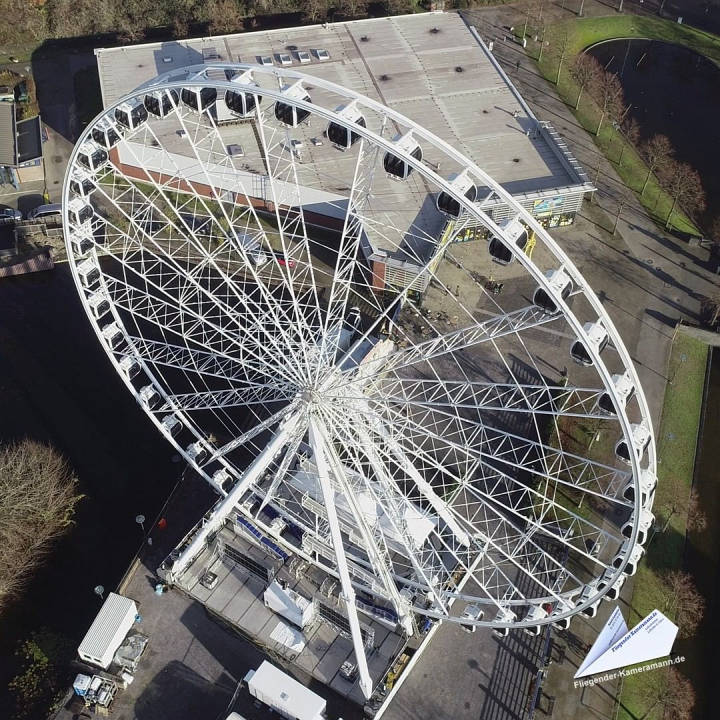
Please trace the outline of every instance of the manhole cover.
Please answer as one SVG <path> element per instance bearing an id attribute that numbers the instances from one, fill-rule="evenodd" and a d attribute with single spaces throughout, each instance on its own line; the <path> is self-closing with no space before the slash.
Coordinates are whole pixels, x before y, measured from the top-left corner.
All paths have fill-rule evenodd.
<path id="1" fill-rule="evenodd" d="M 648 258 L 644 261 L 649 265 L 653 265 L 654 263 L 653 259 L 649 258 Z"/>
<path id="2" fill-rule="evenodd" d="M 61 163 L 63 160 L 62 156 L 61 156 L 55 155 L 57 156 L 53 156 L 52 161 L 55 163 Z"/>

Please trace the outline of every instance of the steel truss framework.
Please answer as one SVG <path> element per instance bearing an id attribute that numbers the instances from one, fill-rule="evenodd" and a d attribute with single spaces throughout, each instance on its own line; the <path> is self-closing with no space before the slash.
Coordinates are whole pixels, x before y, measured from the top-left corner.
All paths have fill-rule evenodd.
<path id="1" fill-rule="evenodd" d="M 67 248 L 79 293 L 102 345 L 131 392 L 166 438 L 223 497 L 171 569 L 178 577 L 228 516 L 239 510 L 292 553 L 301 555 L 340 579 L 365 693 L 372 692 L 356 611 L 356 590 L 368 592 L 394 613 L 407 633 L 416 632 L 418 616 L 498 627 L 537 627 L 591 608 L 622 578 L 653 497 L 646 480 L 655 476 L 655 446 L 647 403 L 629 355 L 605 309 L 550 234 L 476 164 L 405 116 L 345 88 L 283 68 L 211 63 L 160 76 L 120 102 L 138 103 L 151 90 L 166 93 L 171 112 L 128 129 L 117 122 L 114 105 L 103 113 L 121 138 L 105 162 L 83 167 L 79 154 L 101 118 L 92 122 L 71 158 L 63 195 Z M 477 268 L 491 267 L 485 247 L 465 256 L 451 244 L 440 246 L 437 211 L 427 203 L 442 191 L 460 203 L 464 215 L 440 224 L 447 239 L 468 224 L 483 226 L 509 249 L 514 265 L 502 296 L 492 295 L 478 279 Z M 506 201 L 536 240 L 531 260 L 490 217 L 433 168 L 441 165 L 469 178 L 490 197 Z M 431 284 L 423 300 L 411 291 L 412 278 L 391 297 L 377 291 L 363 243 L 419 265 Z M 255 97 L 255 107 L 234 131 L 245 133 L 245 155 L 240 159 L 227 152 L 228 130 L 218 124 L 214 108 L 228 91 Z M 631 448 L 625 465 L 576 438 L 588 432 L 619 440 Z M 72 213 L 72 177 L 88 177 L 93 188 L 83 196 L 94 212 L 88 223 Z M 317 140 L 329 122 L 350 130 L 355 142 L 341 151 Z M 585 346 L 591 363 L 563 373 L 556 369 L 574 340 Z M 217 98 L 199 112 L 182 100 L 181 89 L 215 88 Z M 412 170 L 406 179 L 389 178 L 382 161 L 389 152 Z M 311 114 L 294 128 L 275 117 L 278 104 Z M 605 350 L 593 344 L 586 323 L 601 323 L 609 341 Z M 552 314 L 527 299 L 541 287 L 558 309 Z M 570 294 L 552 284 L 548 272 L 561 270 L 569 281 Z M 297 531 L 291 536 L 268 521 L 269 510 Z M 617 376 L 623 376 L 634 390 L 628 397 L 619 394 Z M 334 231 L 317 230 L 318 217 L 333 218 Z M 423 150 L 423 161 L 398 136 L 407 136 Z M 649 431 L 648 441 L 637 446 L 637 424 Z M 312 88 L 312 102 L 291 87 Z"/>

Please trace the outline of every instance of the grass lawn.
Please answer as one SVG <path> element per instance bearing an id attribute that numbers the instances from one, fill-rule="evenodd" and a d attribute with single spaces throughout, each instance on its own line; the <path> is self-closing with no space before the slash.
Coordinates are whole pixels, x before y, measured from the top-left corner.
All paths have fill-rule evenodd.
<path id="1" fill-rule="evenodd" d="M 657 434 L 658 466 L 658 485 L 653 509 L 661 527 L 670 518 L 666 531 L 656 533 L 647 547 L 647 553 L 636 574 L 628 624 L 632 626 L 655 608 L 662 610 L 661 574 L 667 569 L 682 567 L 685 542 L 687 514 L 686 508 L 692 482 L 697 438 L 699 428 L 708 349 L 701 341 L 678 332 L 673 343 L 668 370 L 669 381 L 666 387 L 662 418 Z M 664 681 L 664 672 L 657 671 L 637 674 L 626 678 L 623 685 L 619 720 L 642 717 L 652 702 L 657 686 Z M 659 705 L 645 720 L 662 720 L 662 709 Z M 692 645 L 693 638 L 685 642 Z"/>
<path id="2" fill-rule="evenodd" d="M 559 58 L 552 48 L 557 48 L 562 37 L 567 33 L 568 47 L 561 68 L 557 90 L 562 99 L 574 109 L 580 88 L 569 73 L 574 57 L 588 47 L 604 40 L 619 38 L 646 38 L 666 41 L 686 46 L 720 64 L 720 38 L 693 28 L 657 18 L 628 15 L 616 15 L 610 17 L 575 19 L 556 24 L 546 38 L 550 44 L 538 64 L 542 75 L 554 84 L 558 74 Z M 627 186 L 639 193 L 647 175 L 647 168 L 644 161 L 632 145 L 628 144 L 609 122 L 604 122 L 599 134 L 595 136 L 600 119 L 600 111 L 587 93 L 583 93 L 576 116 L 583 127 L 594 135 L 596 144 L 613 164 L 616 170 Z M 651 216 L 660 224 L 665 224 L 672 204 L 671 198 L 662 189 L 655 178 L 651 177 L 641 201 Z M 675 211 L 671 224 L 680 231 L 700 234 L 698 230 L 683 213 Z M 539 43 L 528 41 L 528 54 L 537 59 L 539 52 Z M 592 175 L 592 167 L 587 170 Z"/>

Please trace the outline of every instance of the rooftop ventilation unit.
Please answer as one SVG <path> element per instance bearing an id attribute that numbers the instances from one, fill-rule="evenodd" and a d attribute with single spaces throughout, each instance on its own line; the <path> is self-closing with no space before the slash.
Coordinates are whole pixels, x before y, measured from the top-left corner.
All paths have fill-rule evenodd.
<path id="1" fill-rule="evenodd" d="M 360 137 L 359 135 L 348 128 L 338 123 L 331 121 L 328 125 L 326 132 L 327 137 L 333 145 L 342 150 L 350 148 Z M 365 119 L 357 107 L 357 103 L 354 101 L 346 105 L 336 108 L 336 113 L 344 120 L 349 123 L 353 123 L 361 127 L 366 127 L 366 123 Z"/>
<path id="2" fill-rule="evenodd" d="M 383 163 L 386 173 L 392 178 L 400 180 L 404 180 L 408 178 L 413 169 L 405 160 L 389 152 L 384 155 Z M 397 148 L 407 153 L 416 160 L 421 161 L 423 156 L 422 149 L 412 136 L 412 130 L 403 135 L 397 135 L 393 141 Z"/>
<path id="3" fill-rule="evenodd" d="M 463 171 L 462 173 L 451 176 L 449 181 L 454 190 L 465 197 L 471 203 L 475 202 L 477 195 L 477 188 L 474 183 L 468 176 L 467 171 Z M 449 194 L 444 191 L 439 193 L 436 199 L 436 207 L 442 213 L 452 218 L 458 218 L 462 213 L 462 208 L 459 202 Z"/>
<path id="4" fill-rule="evenodd" d="M 639 424 L 631 424 L 631 437 L 630 441 L 634 449 L 638 461 L 640 460 L 650 441 L 651 434 L 647 427 L 641 423 Z M 628 465 L 631 464 L 630 450 L 626 439 L 622 438 L 615 446 L 615 453 L 617 458 Z"/>
<path id="5" fill-rule="evenodd" d="M 476 605 L 468 605 L 460 618 L 477 622 L 483 620 L 484 613 L 480 606 Z M 461 628 L 465 631 L 474 633 L 477 629 L 477 625 L 473 623 L 461 623 Z"/>
<path id="6" fill-rule="evenodd" d="M 182 423 L 178 417 L 172 414 L 170 414 L 163 417 L 161 421 L 161 425 L 164 431 L 174 438 L 179 434 L 182 429 Z"/>
<path id="7" fill-rule="evenodd" d="M 179 95 L 176 89 L 167 89 L 148 93 L 144 99 L 144 104 L 148 113 L 160 118 L 164 118 L 176 109 L 179 99 Z"/>
<path id="8" fill-rule="evenodd" d="M 95 172 L 104 166 L 108 160 L 108 154 L 105 149 L 93 141 L 89 141 L 82 144 L 78 150 L 77 159 L 80 164 L 88 170 Z"/>
<path id="9" fill-rule="evenodd" d="M 292 127 L 296 127 L 310 116 L 310 111 L 306 109 L 296 107 L 292 102 L 287 102 L 277 101 L 274 108 L 275 116 L 278 120 L 284 124 Z M 281 91 L 282 95 L 290 101 L 298 101 L 310 103 L 311 99 L 309 94 L 302 85 L 302 81 L 298 80 L 291 85 L 284 86 Z"/>
<path id="10" fill-rule="evenodd" d="M 91 135 L 93 140 L 99 145 L 105 148 L 112 148 L 121 140 L 121 136 L 111 119 L 107 116 L 100 119 L 96 125 L 92 130 Z"/>
<path id="11" fill-rule="evenodd" d="M 277 53 L 276 57 L 281 66 L 287 66 L 292 65 L 292 59 L 290 55 L 286 53 Z"/>
<path id="12" fill-rule="evenodd" d="M 585 323 L 583 328 L 588 336 L 588 340 L 590 347 L 594 348 L 599 355 L 608 344 L 609 337 L 607 332 L 601 323 L 598 321 L 593 323 Z M 593 363 L 592 358 L 584 341 L 580 339 L 576 339 L 571 345 L 570 354 L 572 358 L 575 362 L 584 366 L 591 366 Z"/>
<path id="13" fill-rule="evenodd" d="M 515 259 L 509 245 L 514 243 L 520 251 L 524 251 L 528 241 L 528 230 L 517 217 L 503 222 L 500 226 L 506 237 L 496 236 L 492 236 L 488 246 L 488 250 L 494 262 L 503 265 L 508 265 Z"/>
<path id="14" fill-rule="evenodd" d="M 559 296 L 562 300 L 566 300 L 572 291 L 573 288 L 571 278 L 561 269 L 553 269 L 545 273 L 546 277 L 550 286 L 550 293 L 542 287 L 538 287 L 535 291 L 533 297 L 533 304 L 548 314 L 557 314 L 560 310 L 554 297 Z"/>
<path id="15" fill-rule="evenodd" d="M 128 130 L 135 130 L 147 121 L 148 117 L 148 112 L 143 102 L 138 99 L 133 99 L 119 105 L 115 110 L 115 121 Z"/>
<path id="16" fill-rule="evenodd" d="M 256 56 L 257 61 L 259 65 L 266 66 L 272 66 L 273 64 L 273 60 L 271 56 Z"/>
<path id="17" fill-rule="evenodd" d="M 621 374 L 613 374 L 612 379 L 617 399 L 623 410 L 627 404 L 635 395 L 635 388 L 633 384 L 628 371 Z M 614 416 L 617 414 L 612 395 L 606 391 L 600 395 L 598 402 L 598 407 L 605 414 Z"/>
<path id="18" fill-rule="evenodd" d="M 306 64 L 311 62 L 311 58 L 310 54 L 306 51 L 297 51 L 296 55 L 298 59 L 301 64 Z"/>
<path id="19" fill-rule="evenodd" d="M 314 52 L 318 60 L 322 61 L 326 61 L 330 59 L 330 55 L 326 49 L 315 49 Z"/>
<path id="20" fill-rule="evenodd" d="M 251 92 L 243 91 L 228 90 L 225 94 L 225 104 L 232 113 L 244 119 L 255 112 L 256 107 L 261 103 L 261 97 Z M 252 87 L 259 87 L 254 81 L 252 71 L 248 70 L 232 78 L 232 82 L 241 85 Z"/>

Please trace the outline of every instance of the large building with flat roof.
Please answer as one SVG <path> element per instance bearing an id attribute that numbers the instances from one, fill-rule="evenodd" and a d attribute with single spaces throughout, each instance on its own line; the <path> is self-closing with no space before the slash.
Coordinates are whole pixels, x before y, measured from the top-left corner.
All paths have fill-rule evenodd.
<path id="1" fill-rule="evenodd" d="M 284 29 L 96 50 L 103 104 L 106 108 L 159 74 L 206 62 L 272 63 L 279 66 L 290 66 L 363 94 L 409 117 L 472 159 L 531 212 L 551 227 L 571 223 L 586 193 L 594 190 L 587 175 L 549 123 L 538 121 L 473 27 L 467 25 L 460 13 L 423 14 Z M 399 285 L 420 267 L 408 255 L 423 257 L 422 248 L 413 247 L 409 254 L 397 248 L 384 247 L 382 238 L 369 235 L 363 249 L 380 287 Z M 252 130 L 231 125 L 222 130 L 224 108 L 218 102 L 217 121 L 229 145 L 252 142 Z M 344 162 L 326 148 L 309 146 L 305 150 L 309 166 Z M 510 210 L 501 199 L 485 200 L 484 208 L 497 222 L 508 218 Z M 428 235 L 439 237 L 443 229 L 442 217 L 428 209 L 424 224 Z M 389 182 L 385 194 L 395 204 L 387 212 L 403 208 L 402 190 Z M 342 199 L 335 187 L 326 187 L 326 207 L 337 207 Z M 125 173 L 132 174 L 132 158 L 120 157 Z M 162 167 L 151 168 L 158 176 L 167 174 Z M 319 207 L 323 198 L 312 198 L 312 206 Z M 153 163 L 146 151 L 143 161 Z M 433 157 L 424 160 L 432 165 Z"/>

